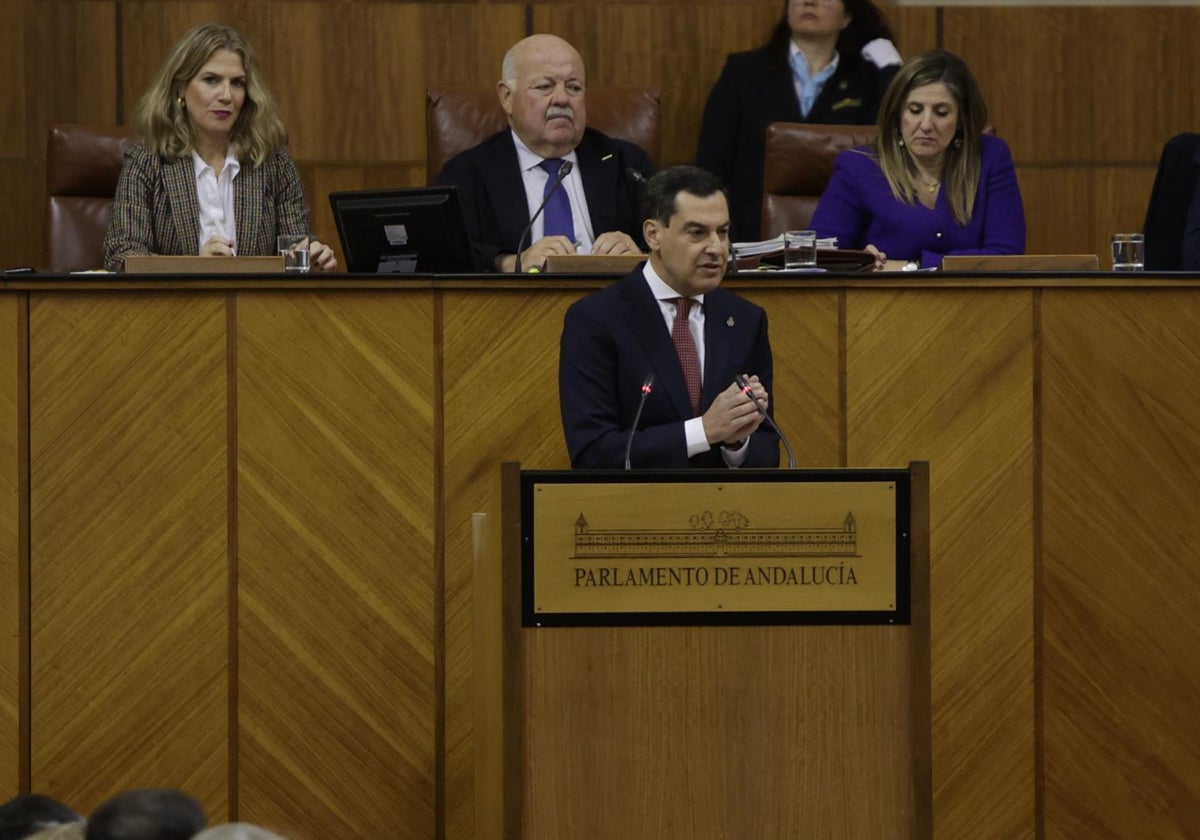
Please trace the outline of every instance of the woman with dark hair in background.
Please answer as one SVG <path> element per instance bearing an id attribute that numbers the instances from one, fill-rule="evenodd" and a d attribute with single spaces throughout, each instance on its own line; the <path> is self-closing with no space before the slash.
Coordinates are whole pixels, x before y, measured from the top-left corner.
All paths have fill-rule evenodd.
<path id="1" fill-rule="evenodd" d="M 1023 206 L 1011 153 L 1002 139 L 982 133 L 988 121 L 988 110 L 975 80 L 963 60 L 942 50 L 915 55 L 902 66 L 883 97 L 878 120 L 879 133 L 875 144 L 845 151 L 837 156 L 833 175 L 818 204 L 811 225 L 821 237 L 837 237 L 839 247 L 872 251 L 877 269 L 938 268 L 946 254 L 1023 254 L 1026 234 Z"/>
<path id="2" fill-rule="evenodd" d="M 805 122 L 817 124 L 874 124 L 882 95 L 901 61 L 889 26 L 881 11 L 869 0 L 784 0 L 784 13 L 767 43 L 753 51 L 731 54 L 709 96 L 703 115 L 696 164 L 722 177 L 730 194 L 731 236 L 740 241 L 760 239 L 765 130 L 771 122 Z"/>
<path id="3" fill-rule="evenodd" d="M 287 149 L 285 128 L 248 44 L 234 29 L 216 24 L 201 24 L 188 31 L 173 49 L 137 108 L 136 125 L 143 141 L 127 148 L 113 206 L 113 213 L 104 243 L 105 268 L 120 272 L 128 255 L 264 256 L 276 254 L 278 234 L 309 235 L 310 215 L 297 168 Z M 313 239 L 309 245 L 311 264 L 318 270 L 333 271 L 337 265 L 332 250 Z"/>

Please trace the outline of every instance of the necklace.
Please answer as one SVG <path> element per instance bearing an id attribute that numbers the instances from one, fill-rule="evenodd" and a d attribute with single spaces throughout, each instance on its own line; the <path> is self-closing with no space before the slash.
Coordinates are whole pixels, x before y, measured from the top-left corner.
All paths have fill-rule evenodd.
<path id="1" fill-rule="evenodd" d="M 925 184 L 929 193 L 935 193 L 939 186 L 940 182 L 936 180 L 931 183 Z"/>

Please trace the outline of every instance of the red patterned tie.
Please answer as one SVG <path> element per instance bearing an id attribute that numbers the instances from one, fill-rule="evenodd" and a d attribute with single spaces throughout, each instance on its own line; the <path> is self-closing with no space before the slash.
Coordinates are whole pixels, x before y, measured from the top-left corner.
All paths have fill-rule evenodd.
<path id="1" fill-rule="evenodd" d="M 700 412 L 702 384 L 702 374 L 698 351 L 689 326 L 689 314 L 693 301 L 689 298 L 678 297 L 669 300 L 676 306 L 676 313 L 672 328 L 672 337 L 681 365 L 691 402 L 693 416 L 698 416 Z"/>

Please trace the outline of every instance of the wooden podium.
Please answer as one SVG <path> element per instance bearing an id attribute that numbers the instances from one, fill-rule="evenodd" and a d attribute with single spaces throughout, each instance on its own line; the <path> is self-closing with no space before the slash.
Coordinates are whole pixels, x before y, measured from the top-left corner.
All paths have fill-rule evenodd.
<path id="1" fill-rule="evenodd" d="M 479 836 L 611 840 L 650 838 L 924 838 L 932 836 L 927 463 L 914 463 L 906 470 L 773 470 L 522 473 L 515 463 L 502 467 L 502 783 L 502 825 Z M 887 565 L 871 558 L 892 539 L 895 577 L 871 593 L 871 580 L 886 578 Z M 868 510 L 889 487 L 895 501 L 882 503 L 882 519 Z M 733 586 L 712 586 L 719 573 Z M 889 527 L 887 503 L 896 510 Z"/>

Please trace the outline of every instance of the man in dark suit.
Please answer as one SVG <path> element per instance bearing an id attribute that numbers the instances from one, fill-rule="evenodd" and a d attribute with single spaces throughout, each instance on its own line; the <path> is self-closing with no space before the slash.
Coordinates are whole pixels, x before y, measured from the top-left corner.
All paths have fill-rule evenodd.
<path id="1" fill-rule="evenodd" d="M 778 439 L 763 422 L 754 403 L 734 379 L 744 375 L 753 394 L 766 406 L 773 371 L 765 311 L 720 286 L 728 264 L 730 219 L 727 200 L 718 177 L 696 167 L 676 166 L 657 174 L 646 186 L 643 234 L 650 251 L 649 260 L 612 285 L 573 304 L 565 316 L 560 348 L 559 387 L 563 427 L 573 467 L 618 468 L 624 464 L 626 446 L 646 381 L 654 377 L 633 441 L 630 463 L 639 467 L 778 466 Z"/>
<path id="2" fill-rule="evenodd" d="M 609 137 L 586 126 L 585 73 L 582 58 L 570 44 L 560 38 L 542 33 L 519 41 L 505 56 L 497 92 L 510 127 L 448 161 L 436 181 L 458 188 L 479 271 L 514 272 L 522 233 L 550 190 L 554 192 L 543 215 L 534 221 L 528 247 L 519 255 L 521 269 L 542 268 L 548 255 L 573 253 L 618 254 L 639 251 L 639 184 L 632 172 L 648 177 L 655 170 L 646 153 L 636 145 Z M 571 161 L 572 169 L 554 189 L 560 161 Z M 558 209 L 556 201 L 570 206 Z"/>

